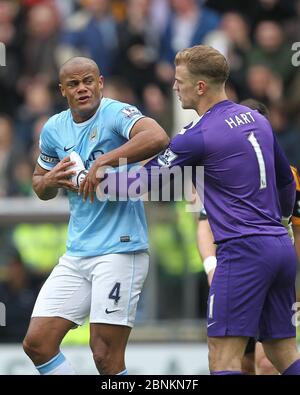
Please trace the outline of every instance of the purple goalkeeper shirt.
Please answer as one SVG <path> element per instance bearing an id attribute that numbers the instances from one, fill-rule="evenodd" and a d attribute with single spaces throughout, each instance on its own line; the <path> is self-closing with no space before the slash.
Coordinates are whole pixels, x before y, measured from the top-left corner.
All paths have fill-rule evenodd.
<path id="1" fill-rule="evenodd" d="M 256 111 L 225 99 L 215 105 L 203 115 L 197 123 L 190 124 L 171 140 L 169 147 L 164 152 L 153 159 L 145 165 L 148 173 L 153 166 L 157 167 L 192 166 L 194 170 L 198 166 L 204 166 L 204 203 L 216 243 L 239 237 L 251 235 L 281 235 L 286 234 L 286 230 L 281 224 L 281 213 L 291 211 L 295 197 L 295 188 L 293 178 L 288 161 L 274 138 L 271 126 L 268 120 Z M 279 196 L 277 190 L 283 191 L 283 196 Z"/>

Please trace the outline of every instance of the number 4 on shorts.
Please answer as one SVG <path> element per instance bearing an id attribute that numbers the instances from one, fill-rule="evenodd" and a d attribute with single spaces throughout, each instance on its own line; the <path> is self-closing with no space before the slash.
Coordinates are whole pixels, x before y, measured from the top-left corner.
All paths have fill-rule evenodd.
<path id="1" fill-rule="evenodd" d="M 121 285 L 118 281 L 114 286 L 109 294 L 109 299 L 113 299 L 115 302 L 115 304 L 117 304 L 120 298 L 120 285 Z"/>

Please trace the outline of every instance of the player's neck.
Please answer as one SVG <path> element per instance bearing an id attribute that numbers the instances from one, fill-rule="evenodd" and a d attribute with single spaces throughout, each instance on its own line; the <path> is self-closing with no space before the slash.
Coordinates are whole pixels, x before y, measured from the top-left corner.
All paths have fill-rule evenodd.
<path id="1" fill-rule="evenodd" d="M 204 114 L 211 108 L 218 103 L 225 100 L 228 100 L 227 96 L 225 92 L 226 91 L 221 91 L 218 95 L 215 94 L 211 96 L 208 96 L 204 99 L 200 101 L 198 105 L 196 110 L 199 116 L 203 115 Z"/>
<path id="2" fill-rule="evenodd" d="M 82 123 L 87 121 L 93 117 L 97 111 L 99 107 L 100 103 L 99 101 L 99 104 L 92 110 L 88 113 L 79 113 L 71 110 L 72 116 L 75 123 Z"/>

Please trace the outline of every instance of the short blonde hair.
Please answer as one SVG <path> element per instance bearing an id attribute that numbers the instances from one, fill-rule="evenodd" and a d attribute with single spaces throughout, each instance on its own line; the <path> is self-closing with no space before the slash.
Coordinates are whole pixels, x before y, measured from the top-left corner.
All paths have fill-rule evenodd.
<path id="1" fill-rule="evenodd" d="M 177 66 L 181 64 L 184 64 L 192 75 L 196 77 L 203 77 L 209 79 L 213 83 L 217 84 L 221 84 L 225 83 L 228 78 L 229 74 L 229 67 L 227 62 L 224 56 L 217 50 L 212 47 L 205 45 L 197 45 L 192 47 L 184 49 L 178 52 L 175 58 L 175 65 Z"/>

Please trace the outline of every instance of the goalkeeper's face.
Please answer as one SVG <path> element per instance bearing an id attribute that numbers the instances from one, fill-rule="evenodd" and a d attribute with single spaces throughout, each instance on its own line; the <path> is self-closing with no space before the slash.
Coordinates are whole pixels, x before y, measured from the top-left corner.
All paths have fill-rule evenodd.
<path id="1" fill-rule="evenodd" d="M 194 109 L 197 111 L 199 96 L 197 90 L 198 85 L 196 80 L 191 74 L 185 64 L 176 65 L 175 82 L 173 86 L 173 89 L 177 94 L 180 101 L 183 109 Z"/>
<path id="2" fill-rule="evenodd" d="M 62 95 L 66 97 L 75 122 L 83 122 L 93 116 L 99 106 L 102 95 L 103 85 L 103 77 L 99 75 L 99 71 L 90 65 L 76 65 L 69 68 L 65 71 L 60 84 Z"/>

